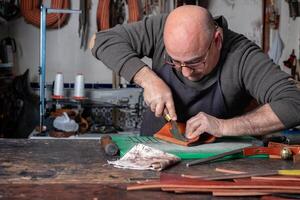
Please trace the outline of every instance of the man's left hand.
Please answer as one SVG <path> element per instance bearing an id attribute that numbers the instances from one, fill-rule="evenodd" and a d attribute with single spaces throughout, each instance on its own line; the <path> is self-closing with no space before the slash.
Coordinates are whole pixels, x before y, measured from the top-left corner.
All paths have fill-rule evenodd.
<path id="1" fill-rule="evenodd" d="M 189 119 L 186 124 L 186 131 L 185 136 L 189 139 L 195 138 L 196 137 L 206 132 L 216 137 L 220 137 L 224 134 L 222 133 L 223 129 L 223 122 L 224 120 L 214 117 L 203 112 L 199 112 L 197 115 Z"/>

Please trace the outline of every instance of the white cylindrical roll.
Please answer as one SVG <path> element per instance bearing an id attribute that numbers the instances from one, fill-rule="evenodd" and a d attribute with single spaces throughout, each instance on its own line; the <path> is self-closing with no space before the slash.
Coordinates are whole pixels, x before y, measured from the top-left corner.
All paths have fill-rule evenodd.
<path id="1" fill-rule="evenodd" d="M 81 74 L 77 74 L 76 78 L 75 79 L 74 93 L 74 97 L 76 98 L 80 98 L 84 97 L 84 76 Z"/>
<path id="2" fill-rule="evenodd" d="M 54 97 L 63 97 L 64 95 L 63 91 L 64 87 L 64 85 L 63 74 L 59 72 L 56 75 L 54 85 L 54 91 L 53 93 Z"/>

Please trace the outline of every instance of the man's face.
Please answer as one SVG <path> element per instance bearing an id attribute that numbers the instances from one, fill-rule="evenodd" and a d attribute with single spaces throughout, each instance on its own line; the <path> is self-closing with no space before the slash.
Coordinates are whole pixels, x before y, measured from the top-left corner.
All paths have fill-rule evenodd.
<path id="1" fill-rule="evenodd" d="M 182 48 L 178 51 L 174 51 L 170 50 L 169 54 L 171 58 L 165 62 L 173 66 L 176 70 L 181 71 L 182 75 L 188 79 L 192 81 L 197 81 L 201 79 L 206 75 L 210 73 L 217 63 L 217 59 L 216 44 L 216 34 L 215 30 L 210 38 L 209 43 L 205 42 L 206 46 L 201 48 L 191 42 L 191 45 L 188 45 L 188 47 L 192 45 L 196 46 L 192 48 L 187 48 L 188 50 Z M 182 53 L 179 51 L 182 50 Z M 167 50 L 168 51 L 168 47 Z"/>

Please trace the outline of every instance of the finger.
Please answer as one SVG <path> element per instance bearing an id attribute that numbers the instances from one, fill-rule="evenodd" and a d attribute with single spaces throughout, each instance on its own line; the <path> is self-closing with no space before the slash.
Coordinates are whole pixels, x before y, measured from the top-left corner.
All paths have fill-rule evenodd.
<path id="1" fill-rule="evenodd" d="M 145 94 L 144 95 L 144 101 L 147 106 L 150 106 L 150 102 Z"/>
<path id="2" fill-rule="evenodd" d="M 204 133 L 203 128 L 201 125 L 190 134 L 194 137 L 192 138 L 194 138 L 199 136 Z"/>
<path id="3" fill-rule="evenodd" d="M 193 117 L 188 120 L 186 124 L 186 137 L 188 138 L 192 138 L 196 137 L 197 135 L 195 136 L 194 133 L 196 129 L 200 126 L 201 126 L 201 121 L 196 117 L 197 115 Z"/>
<path id="4" fill-rule="evenodd" d="M 150 105 L 150 103 L 149 102 L 145 100 L 144 103 L 145 101 L 145 105 L 149 107 Z"/>
<path id="5" fill-rule="evenodd" d="M 177 119 L 177 117 L 174 103 L 172 97 L 166 104 L 166 108 L 169 115 L 171 116 L 172 120 L 176 121 Z"/>
<path id="6" fill-rule="evenodd" d="M 164 107 L 165 107 L 163 103 L 159 103 L 156 107 L 155 114 L 156 117 L 161 117 L 163 115 L 164 111 Z"/>
<path id="7" fill-rule="evenodd" d="M 150 106 L 151 111 L 155 113 L 156 107 L 156 103 L 151 103 Z"/>

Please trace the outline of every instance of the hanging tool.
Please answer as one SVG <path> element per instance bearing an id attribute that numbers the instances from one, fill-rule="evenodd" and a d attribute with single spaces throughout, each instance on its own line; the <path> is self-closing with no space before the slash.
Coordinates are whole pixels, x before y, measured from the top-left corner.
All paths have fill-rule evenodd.
<path id="1" fill-rule="evenodd" d="M 83 48 L 85 51 L 87 48 L 88 33 L 89 27 L 89 11 L 91 7 L 91 3 L 90 0 L 80 0 L 80 7 L 81 13 L 79 16 L 79 21 L 78 34 L 81 39 L 80 48 Z"/>

